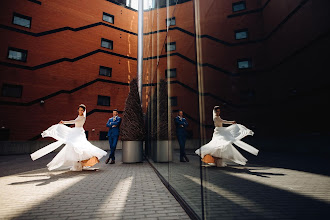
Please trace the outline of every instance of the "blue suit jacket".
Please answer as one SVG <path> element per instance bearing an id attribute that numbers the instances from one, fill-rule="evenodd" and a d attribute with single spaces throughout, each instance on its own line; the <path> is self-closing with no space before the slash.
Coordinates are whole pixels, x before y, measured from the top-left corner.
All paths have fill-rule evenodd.
<path id="1" fill-rule="evenodd" d="M 185 129 L 188 125 L 188 123 L 186 119 L 184 118 L 183 117 L 181 121 L 179 116 L 178 116 L 174 119 L 176 127 L 176 132 L 177 136 L 182 135 L 186 135 L 186 131 Z"/>
<path id="2" fill-rule="evenodd" d="M 109 127 L 108 136 L 108 137 L 113 136 L 119 136 L 119 127 L 121 122 L 121 118 L 118 116 L 117 116 L 115 121 L 114 118 L 109 118 L 108 122 L 107 122 L 106 126 Z M 111 127 L 114 125 L 116 125 L 116 127 Z"/>

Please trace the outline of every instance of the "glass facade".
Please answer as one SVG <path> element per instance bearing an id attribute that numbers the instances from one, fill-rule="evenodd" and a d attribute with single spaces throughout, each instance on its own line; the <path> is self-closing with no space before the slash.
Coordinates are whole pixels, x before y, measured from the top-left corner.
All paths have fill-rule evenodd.
<path id="1" fill-rule="evenodd" d="M 313 107 L 304 105 L 304 95 L 299 96 L 297 87 L 308 91 L 306 68 L 313 70 L 312 65 L 304 65 L 312 56 L 312 50 L 318 50 L 311 45 L 310 50 L 304 50 L 316 37 L 326 32 L 326 22 L 322 21 L 317 30 L 311 26 L 297 30 L 296 25 L 304 25 L 305 15 L 312 12 L 302 3 L 286 4 L 290 1 L 238 1 L 216 0 L 175 1 L 145 1 L 144 22 L 143 103 L 148 134 L 146 142 L 145 152 L 150 162 L 170 190 L 187 205 L 189 212 L 194 216 L 201 219 L 262 219 L 270 217 L 280 218 L 280 208 L 272 207 L 273 201 L 265 201 L 260 194 L 271 191 L 276 199 L 285 194 L 279 185 L 273 188 L 263 185 L 262 181 L 272 175 L 281 175 L 263 170 L 253 163 L 263 164 L 267 153 L 279 147 L 293 150 L 289 143 L 299 141 L 297 137 L 305 134 L 311 139 L 312 128 L 300 127 L 303 116 L 312 114 Z M 220 167 L 224 161 L 216 160 L 210 163 L 203 162 L 198 154 L 198 149 L 212 139 L 214 130 L 212 111 L 214 106 L 220 106 L 222 119 L 234 120 L 252 130 L 256 135 L 245 137 L 243 141 L 259 149 L 262 154 L 257 156 L 248 153 L 240 148 L 235 147 L 249 160 L 245 167 L 229 161 L 226 168 Z M 181 139 L 175 119 L 181 110 L 187 122 L 185 140 Z M 180 144 L 185 142 L 186 159 L 180 155 Z M 320 87 L 320 81 L 313 79 L 310 83 L 315 87 Z M 283 126 L 279 122 L 284 120 L 294 121 L 298 124 L 290 123 Z M 326 127 L 318 127 L 318 134 L 324 132 Z M 322 63 L 313 59 L 315 66 Z M 274 215 L 269 214 L 269 210 L 276 211 Z M 295 219 L 294 214 L 286 217 Z M 171 23 L 171 18 L 175 18 L 175 22 Z M 307 34 L 311 29 L 314 34 Z M 283 10 L 284 5 L 289 9 Z"/>

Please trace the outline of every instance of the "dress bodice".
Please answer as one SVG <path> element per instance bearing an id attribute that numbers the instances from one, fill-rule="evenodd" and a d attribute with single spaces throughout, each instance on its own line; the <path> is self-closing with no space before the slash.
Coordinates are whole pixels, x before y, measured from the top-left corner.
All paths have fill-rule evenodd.
<path id="1" fill-rule="evenodd" d="M 219 117 L 221 116 L 215 116 L 213 120 L 214 120 L 214 126 L 217 127 L 222 127 L 223 126 L 223 122 L 221 118 Z"/>
<path id="2" fill-rule="evenodd" d="M 231 121 L 223 120 L 220 116 L 216 116 L 215 112 L 213 110 L 213 116 L 214 126 L 217 127 L 223 127 L 223 124 L 233 124 L 234 122 L 235 121 Z"/>

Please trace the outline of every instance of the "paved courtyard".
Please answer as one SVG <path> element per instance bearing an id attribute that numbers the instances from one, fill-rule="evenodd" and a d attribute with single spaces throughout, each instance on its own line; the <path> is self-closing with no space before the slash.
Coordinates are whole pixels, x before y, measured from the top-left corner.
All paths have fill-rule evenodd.
<path id="1" fill-rule="evenodd" d="M 313 155 L 286 153 L 274 153 L 261 151 L 257 157 L 244 152 L 242 152 L 249 160 L 246 166 L 231 165 L 225 168 L 211 167 L 202 167 L 203 183 L 203 196 L 205 215 L 206 219 L 322 219 L 327 218 L 330 214 L 330 163 L 328 155 Z M 200 216 L 202 215 L 201 206 L 201 187 L 199 163 L 199 157 L 191 152 L 188 156 L 190 159 L 190 163 L 179 163 L 179 153 L 177 152 L 172 163 L 152 163 L 169 182 L 172 186 L 196 212 Z"/>
<path id="2" fill-rule="evenodd" d="M 0 156 L 0 219 L 132 219 L 190 219 L 175 199 L 164 186 L 148 163 L 128 164 L 121 163 L 121 151 L 118 151 L 116 165 L 104 165 L 104 157 L 98 165 L 100 171 L 71 172 L 66 170 L 49 172 L 45 167 L 55 154 L 53 153 L 35 161 L 30 160 L 29 155 Z M 249 160 L 247 166 L 231 165 L 225 168 L 209 167 L 204 166 L 202 170 L 203 180 L 203 197 L 201 197 L 201 188 L 199 158 L 190 152 L 190 163 L 180 163 L 176 152 L 172 163 L 152 163 L 155 168 L 168 180 L 171 185 L 195 212 L 201 217 L 203 200 L 205 219 L 322 219 L 330 215 L 330 162 L 327 155 L 300 155 L 285 153 L 278 153 L 262 152 L 256 157 L 244 154 Z"/>
<path id="3" fill-rule="evenodd" d="M 4 156 L 0 156 L 0 219 L 190 219 L 180 205 L 161 182 L 153 170 L 147 162 L 135 164 L 121 164 L 121 150 L 116 153 L 117 161 L 115 165 L 104 164 L 105 158 L 103 158 L 98 166 L 100 171 L 84 171 L 80 172 L 62 171 L 48 171 L 45 166 L 55 154 L 53 153 L 42 158 L 36 161 L 32 161 L 28 155 Z"/>

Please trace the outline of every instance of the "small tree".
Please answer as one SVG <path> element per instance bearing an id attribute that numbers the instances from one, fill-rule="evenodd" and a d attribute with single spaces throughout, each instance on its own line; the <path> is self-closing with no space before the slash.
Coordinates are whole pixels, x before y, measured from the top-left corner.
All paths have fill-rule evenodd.
<path id="1" fill-rule="evenodd" d="M 157 86 L 159 86 L 158 91 L 158 96 L 154 101 L 156 102 L 154 106 L 153 112 L 153 122 L 154 120 L 153 126 L 154 124 L 152 131 L 153 135 L 153 139 L 162 140 L 167 140 L 169 139 L 168 130 L 168 92 L 167 83 L 166 81 L 162 79 Z"/>
<path id="2" fill-rule="evenodd" d="M 121 132 L 121 140 L 126 141 L 143 141 L 145 137 L 145 129 L 143 117 L 143 113 L 140 100 L 138 89 L 137 79 L 135 77 L 130 83 L 130 90 L 128 96 L 126 100 L 124 112 L 120 130 Z"/>

